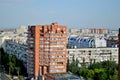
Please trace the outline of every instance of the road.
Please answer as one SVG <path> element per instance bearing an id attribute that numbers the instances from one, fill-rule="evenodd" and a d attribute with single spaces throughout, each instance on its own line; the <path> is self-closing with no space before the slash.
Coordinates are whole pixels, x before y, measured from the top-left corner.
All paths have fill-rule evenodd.
<path id="1" fill-rule="evenodd" d="M 4 73 L 4 71 L 2 67 L 0 65 L 0 80 L 10 80 Z"/>
<path id="2" fill-rule="evenodd" d="M 0 80 L 10 80 L 5 74 L 1 73 L 0 74 Z"/>

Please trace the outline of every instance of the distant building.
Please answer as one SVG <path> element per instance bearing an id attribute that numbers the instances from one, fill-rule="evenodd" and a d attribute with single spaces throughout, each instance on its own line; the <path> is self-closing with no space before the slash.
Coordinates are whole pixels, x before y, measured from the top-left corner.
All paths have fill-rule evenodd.
<path id="1" fill-rule="evenodd" d="M 107 47 L 118 47 L 118 40 L 107 40 Z"/>
<path id="2" fill-rule="evenodd" d="M 69 37 L 68 40 L 68 48 L 75 48 L 73 47 L 80 48 L 85 48 L 98 47 L 106 47 L 106 39 L 104 38 L 86 38 L 82 37 L 84 38 L 76 37 Z"/>
<path id="3" fill-rule="evenodd" d="M 66 46 L 66 38 L 67 32 L 66 34 L 67 29 L 66 26 L 61 26 L 56 23 L 52 23 L 51 25 L 40 25 L 32 26 L 28 26 L 28 38 L 27 42 L 28 46 L 27 57 L 27 68 L 28 76 L 31 77 L 35 77 L 35 80 L 38 80 L 38 77 L 40 80 L 41 76 L 42 76 L 49 73 L 51 74 L 62 73 L 66 73 L 66 59 L 67 61 L 66 54 L 67 51 Z M 43 78 L 42 80 L 44 80 Z"/>
<path id="4" fill-rule="evenodd" d="M 4 29 L 2 30 L 1 28 L 0 32 L 13 32 L 14 34 L 15 30 L 13 29 Z"/>
<path id="5" fill-rule="evenodd" d="M 9 39 L 10 41 L 11 39 L 21 44 L 26 44 L 27 36 L 25 33 L 24 35 L 24 31 L 22 32 L 23 34 L 19 34 L 19 30 L 18 29 L 18 34 L 14 32 L 16 31 L 14 30 L 2 30 L 0 33 L 0 46 L 1 48 L 4 44 L 4 41 Z M 21 33 L 21 32 L 20 31 L 20 33 Z"/>
<path id="6" fill-rule="evenodd" d="M 107 34 L 108 32 L 109 31 L 105 28 L 92 28 L 91 31 L 92 34 Z"/>
<path id="7" fill-rule="evenodd" d="M 118 30 L 108 30 L 109 35 L 110 34 L 113 34 L 117 36 L 116 34 L 120 33 L 119 32 Z"/>
<path id="8" fill-rule="evenodd" d="M 12 38 L 8 36 L 0 36 L 0 46 L 1 48 L 4 44 L 5 40 L 8 40 Z"/>
<path id="9" fill-rule="evenodd" d="M 86 28 L 85 29 L 81 29 L 81 33 L 84 34 L 89 34 L 90 33 L 90 29 Z"/>
<path id="10" fill-rule="evenodd" d="M 20 26 L 20 27 L 16 29 L 16 33 L 19 34 L 23 34 L 27 31 L 26 30 L 25 26 Z"/>
<path id="11" fill-rule="evenodd" d="M 110 37 L 109 35 L 108 40 L 118 40 L 118 34 L 117 36 L 113 35 L 111 36 Z"/>
<path id="12" fill-rule="evenodd" d="M 70 33 L 74 33 L 81 32 L 81 30 L 76 28 L 77 29 L 73 28 L 75 29 L 70 29 L 69 31 Z"/>
<path id="13" fill-rule="evenodd" d="M 77 29 L 70 29 L 69 32 L 73 34 L 77 34 L 75 33 L 82 34 L 107 34 L 108 33 L 108 29 L 104 28 L 87 28 L 79 29 L 75 28 Z"/>
<path id="14" fill-rule="evenodd" d="M 97 38 L 93 39 L 95 40 L 95 47 L 106 47 L 107 46 L 106 43 L 106 38 L 102 37 L 104 38 Z"/>

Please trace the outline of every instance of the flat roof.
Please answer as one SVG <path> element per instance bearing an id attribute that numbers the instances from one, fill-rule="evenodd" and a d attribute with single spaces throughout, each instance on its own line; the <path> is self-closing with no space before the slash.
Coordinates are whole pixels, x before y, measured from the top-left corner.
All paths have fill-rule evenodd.
<path id="1" fill-rule="evenodd" d="M 57 80 L 80 80 L 80 77 L 77 76 L 70 73 L 58 73 L 54 74 L 47 74 L 53 77 Z"/>

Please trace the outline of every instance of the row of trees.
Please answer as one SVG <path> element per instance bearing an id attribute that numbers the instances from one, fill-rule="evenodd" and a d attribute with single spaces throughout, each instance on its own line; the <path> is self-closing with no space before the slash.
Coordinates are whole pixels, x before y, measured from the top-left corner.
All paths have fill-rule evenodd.
<path id="1" fill-rule="evenodd" d="M 83 66 L 79 67 L 78 64 L 79 66 L 79 62 L 77 58 L 75 61 L 74 56 L 71 63 L 70 63 L 68 58 L 67 68 L 67 71 L 73 72 L 72 73 L 77 75 L 80 76 L 84 77 L 86 80 L 117 80 L 118 78 L 118 65 L 113 61 L 107 61 L 99 62 L 95 62 L 92 64 L 91 64 L 86 68 L 84 65 L 84 60 L 83 63 L 80 64 Z"/>
<path id="2" fill-rule="evenodd" d="M 1 58 L 0 62 L 2 66 L 5 66 L 3 68 L 5 72 L 9 74 L 10 75 L 19 75 L 17 76 L 22 75 L 23 76 L 27 76 L 27 72 L 26 74 L 27 71 L 23 64 L 21 60 L 17 59 L 16 57 L 12 55 L 6 54 L 2 48 L 0 48 L 0 58 Z"/>

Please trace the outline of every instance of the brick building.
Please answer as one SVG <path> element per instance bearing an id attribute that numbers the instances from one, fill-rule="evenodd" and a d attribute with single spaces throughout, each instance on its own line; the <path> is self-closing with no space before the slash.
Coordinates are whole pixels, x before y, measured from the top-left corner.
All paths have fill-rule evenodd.
<path id="1" fill-rule="evenodd" d="M 52 74 L 57 73 L 66 73 L 66 59 L 67 61 L 66 54 L 67 53 L 66 46 L 66 36 L 67 32 L 66 34 L 67 29 L 66 26 L 61 26 L 56 23 L 52 23 L 51 25 L 42 25 L 28 26 L 28 38 L 27 42 L 28 46 L 27 55 L 27 68 L 28 76 L 31 77 L 35 77 L 35 80 L 37 80 L 42 76 L 48 73 Z"/>
<path id="2" fill-rule="evenodd" d="M 92 34 L 107 34 L 108 32 L 109 31 L 105 28 L 92 28 L 91 31 Z"/>

